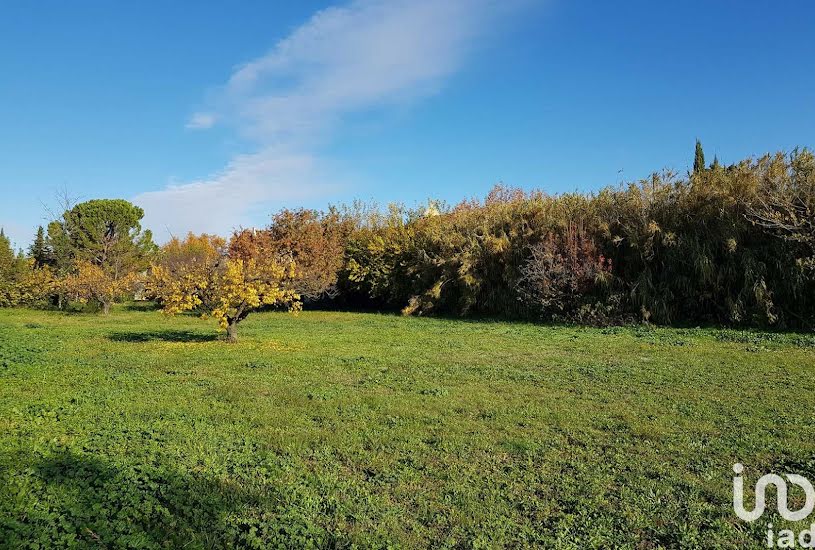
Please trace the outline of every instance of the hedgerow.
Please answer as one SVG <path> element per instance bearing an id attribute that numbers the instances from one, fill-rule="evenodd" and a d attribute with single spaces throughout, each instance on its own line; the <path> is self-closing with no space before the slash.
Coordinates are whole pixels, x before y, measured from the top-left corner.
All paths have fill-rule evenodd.
<path id="1" fill-rule="evenodd" d="M 752 326 L 813 327 L 815 314 L 815 155 L 806 149 L 748 159 L 732 165 L 694 163 L 694 171 L 684 176 L 665 170 L 639 182 L 594 192 L 555 195 L 498 186 L 482 201 L 470 199 L 452 207 L 435 201 L 414 209 L 392 204 L 385 212 L 360 203 L 327 211 L 284 210 L 274 215 L 268 228 L 239 231 L 219 247 L 217 266 L 228 261 L 293 264 L 292 288 L 307 305 L 331 303 L 350 309 L 387 308 L 415 315 L 498 316 L 607 324 L 640 321 L 662 324 L 705 323 Z M 133 288 L 144 288 L 145 265 L 161 266 L 174 254 L 172 242 L 157 254 L 147 232 L 139 233 L 142 211 L 123 201 L 89 201 L 66 211 L 63 221 L 50 224 L 47 239 L 40 230 L 28 260 L 13 253 L 6 238 L 0 249 L 0 306 L 58 303 L 71 296 L 83 261 L 97 266 L 104 277 L 78 298 L 89 299 L 123 281 L 135 281 Z M 119 291 L 105 294 L 104 304 L 121 297 Z M 88 228 L 75 220 L 101 219 Z M 122 231 L 106 231 L 107 227 L 122 227 Z"/>

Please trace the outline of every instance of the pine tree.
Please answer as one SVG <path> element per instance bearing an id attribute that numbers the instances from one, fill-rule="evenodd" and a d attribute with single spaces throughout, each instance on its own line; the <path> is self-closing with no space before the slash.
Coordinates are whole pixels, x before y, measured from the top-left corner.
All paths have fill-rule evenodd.
<path id="1" fill-rule="evenodd" d="M 39 225 L 35 239 L 29 250 L 29 255 L 34 261 L 37 268 L 52 264 L 52 255 L 46 240 L 44 228 Z"/>
<path id="2" fill-rule="evenodd" d="M 0 228 L 0 277 L 8 276 L 13 267 L 15 259 L 15 255 L 11 245 L 11 242 L 5 234 L 3 228 Z"/>
<path id="3" fill-rule="evenodd" d="M 717 155 L 714 155 L 714 160 L 710 167 L 713 170 L 717 170 L 721 169 L 721 165 L 718 159 Z"/>
<path id="4" fill-rule="evenodd" d="M 695 155 L 693 169 L 693 174 L 700 174 L 705 171 L 705 160 L 704 153 L 701 142 L 697 138 L 695 149 Z"/>

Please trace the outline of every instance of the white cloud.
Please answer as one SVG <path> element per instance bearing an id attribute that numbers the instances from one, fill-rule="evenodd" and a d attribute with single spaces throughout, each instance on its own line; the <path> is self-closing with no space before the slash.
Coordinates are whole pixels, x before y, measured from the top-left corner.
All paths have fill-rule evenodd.
<path id="1" fill-rule="evenodd" d="M 216 90 L 208 109 L 193 115 L 186 127 L 204 130 L 218 123 L 232 128 L 259 148 L 257 153 L 235 157 L 223 171 L 211 178 L 140 195 L 134 199 L 147 210 L 148 225 L 159 231 L 166 225 L 184 230 L 219 232 L 232 228 L 220 220 L 230 220 L 231 224 L 246 223 L 253 208 L 267 206 L 282 199 L 322 196 L 332 190 L 319 176 L 315 152 L 316 144 L 327 139 L 346 115 L 413 100 L 437 91 L 444 78 L 454 72 L 500 15 L 527 0 L 359 0 L 345 6 L 323 9 L 277 44 L 268 53 L 239 67 L 222 87 Z"/>
<path id="2" fill-rule="evenodd" d="M 144 226 L 152 229 L 158 241 L 164 241 L 172 235 L 182 236 L 189 231 L 228 235 L 238 227 L 252 225 L 251 215 L 253 207 L 265 205 L 272 201 L 304 200 L 332 193 L 338 188 L 338 184 L 328 184 L 325 175 L 319 174 L 312 157 L 308 155 L 289 152 L 271 146 L 256 153 L 235 157 L 224 170 L 204 180 L 177 185 L 169 185 L 164 190 L 142 193 L 132 200 L 145 210 Z"/>
<path id="3" fill-rule="evenodd" d="M 186 125 L 186 128 L 191 129 L 206 129 L 211 127 L 215 124 L 216 120 L 215 114 L 199 112 L 194 114 L 190 119 Z"/>
<path id="4" fill-rule="evenodd" d="M 276 45 L 269 53 L 240 67 L 231 77 L 222 91 L 222 105 L 231 121 L 251 137 L 263 140 L 306 139 L 322 132 L 344 114 L 404 101 L 436 91 L 441 81 L 459 66 L 465 54 L 472 49 L 479 34 L 483 33 L 491 15 L 497 15 L 503 5 L 489 0 L 391 0 L 387 1 L 360 1 L 343 8 L 329 8 L 314 15 L 311 20 Z"/>

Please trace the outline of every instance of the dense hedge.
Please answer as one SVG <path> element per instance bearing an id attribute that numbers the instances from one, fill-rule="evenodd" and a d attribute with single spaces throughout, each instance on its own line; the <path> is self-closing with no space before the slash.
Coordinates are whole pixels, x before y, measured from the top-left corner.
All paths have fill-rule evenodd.
<path id="1" fill-rule="evenodd" d="M 572 194 L 552 196 L 497 187 L 483 202 L 466 202 L 449 209 L 437 205 L 415 210 L 392 208 L 388 215 L 358 216 L 357 226 L 348 239 L 339 284 L 347 304 L 362 304 L 369 300 L 410 313 L 433 313 L 570 319 L 583 322 L 650 321 L 660 323 L 712 323 L 811 327 L 815 302 L 812 219 L 815 206 L 815 159 L 807 150 L 747 160 L 728 167 L 715 165 L 682 178 L 667 172 L 621 188 L 609 188 L 592 195 Z"/>

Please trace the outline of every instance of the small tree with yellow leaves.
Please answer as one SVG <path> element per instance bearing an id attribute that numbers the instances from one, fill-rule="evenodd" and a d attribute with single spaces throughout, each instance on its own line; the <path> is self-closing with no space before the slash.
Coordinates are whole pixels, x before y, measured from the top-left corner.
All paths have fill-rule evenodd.
<path id="1" fill-rule="evenodd" d="M 101 308 L 104 314 L 108 314 L 112 304 L 132 290 L 137 278 L 135 274 L 129 274 L 117 278 L 98 265 L 87 261 L 77 261 L 75 265 L 74 272 L 65 277 L 61 283 L 61 290 L 71 299 L 81 303 L 96 302 Z"/>
<path id="2" fill-rule="evenodd" d="M 237 326 L 253 311 L 264 306 L 287 306 L 292 312 L 301 308 L 300 298 L 294 287 L 296 271 L 293 261 L 268 257 L 263 258 L 235 259 L 226 257 L 222 250 L 222 243 L 215 237 L 189 235 L 185 241 L 173 241 L 166 246 L 164 261 L 152 267 L 147 286 L 148 293 L 155 297 L 162 305 L 164 312 L 171 315 L 192 310 L 200 310 L 203 317 L 212 317 L 218 320 L 220 328 L 227 332 L 227 341 L 231 343 L 237 342 Z M 190 254 L 179 253 L 188 250 Z"/>

